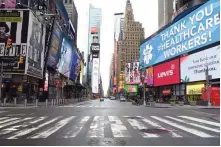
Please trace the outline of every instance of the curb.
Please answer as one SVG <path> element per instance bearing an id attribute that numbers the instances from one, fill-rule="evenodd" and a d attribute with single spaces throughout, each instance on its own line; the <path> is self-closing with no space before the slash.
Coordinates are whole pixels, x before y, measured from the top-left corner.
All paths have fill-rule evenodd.
<path id="1" fill-rule="evenodd" d="M 218 122 L 220 122 L 220 115 L 214 114 L 216 115 L 212 115 L 211 114 L 210 119 L 214 120 Z"/>

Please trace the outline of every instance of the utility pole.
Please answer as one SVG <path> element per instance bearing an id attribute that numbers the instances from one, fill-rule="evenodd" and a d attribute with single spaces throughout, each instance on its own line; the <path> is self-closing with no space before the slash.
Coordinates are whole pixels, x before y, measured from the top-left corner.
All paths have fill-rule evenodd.
<path id="1" fill-rule="evenodd" d="M 212 80 L 212 76 L 210 74 L 209 76 L 208 64 L 207 64 L 205 73 L 206 79 L 206 84 L 207 94 L 208 102 L 208 106 L 211 106 L 210 95 L 210 88 L 211 84 L 210 81 Z"/>

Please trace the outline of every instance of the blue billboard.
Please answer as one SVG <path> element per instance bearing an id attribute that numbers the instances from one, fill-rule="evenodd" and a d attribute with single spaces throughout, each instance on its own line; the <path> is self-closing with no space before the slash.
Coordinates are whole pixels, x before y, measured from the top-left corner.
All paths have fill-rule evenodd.
<path id="1" fill-rule="evenodd" d="M 76 52 L 74 50 L 72 58 L 72 62 L 70 74 L 70 79 L 76 82 L 78 76 L 80 71 L 80 59 Z"/>
<path id="2" fill-rule="evenodd" d="M 154 37 L 144 43 L 140 47 L 140 64 L 144 67 L 148 67 L 172 58 L 201 48 L 210 44 L 220 41 L 220 0 L 211 0 L 206 3 L 186 16 L 158 34 Z"/>

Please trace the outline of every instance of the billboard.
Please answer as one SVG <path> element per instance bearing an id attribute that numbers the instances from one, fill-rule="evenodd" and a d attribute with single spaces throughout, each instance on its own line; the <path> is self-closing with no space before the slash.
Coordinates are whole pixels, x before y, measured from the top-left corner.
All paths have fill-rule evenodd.
<path id="1" fill-rule="evenodd" d="M 92 76 L 92 93 L 98 93 L 99 86 L 98 88 L 99 85 L 98 83 L 99 77 L 99 60 L 100 59 L 97 58 L 93 59 L 93 63 Z"/>
<path id="2" fill-rule="evenodd" d="M 83 61 L 80 61 L 80 83 L 83 84 L 83 75 L 84 69 L 84 65 Z"/>
<path id="3" fill-rule="evenodd" d="M 29 24 L 28 39 L 28 48 L 27 52 L 28 56 L 26 56 L 26 68 L 25 73 L 30 76 L 36 77 L 42 79 L 43 77 L 44 56 L 45 38 L 45 33 L 46 29 L 33 14 L 30 10 Z"/>
<path id="4" fill-rule="evenodd" d="M 71 68 L 70 75 L 70 79 L 74 81 L 76 81 L 80 71 L 80 59 L 76 52 L 75 51 L 73 52 L 72 61 L 71 67 L 70 70 Z"/>
<path id="5" fill-rule="evenodd" d="M 201 90 L 202 90 L 203 87 L 204 89 L 204 83 L 196 83 L 198 84 L 191 85 L 187 85 L 186 88 L 186 94 L 189 95 L 201 95 L 202 94 Z"/>
<path id="6" fill-rule="evenodd" d="M 180 83 L 180 72 L 179 63 L 179 59 L 176 59 L 171 61 L 155 66 L 154 69 L 154 86 L 156 86 L 167 85 Z"/>
<path id="7" fill-rule="evenodd" d="M 145 83 L 148 85 L 153 85 L 153 67 L 150 67 L 146 69 Z"/>
<path id="8" fill-rule="evenodd" d="M 54 68 L 55 69 L 59 59 L 59 55 L 62 41 L 63 39 L 63 35 L 61 30 L 56 22 L 55 21 L 54 25 L 51 41 L 51 45 L 50 43 L 48 58 L 47 65 Z"/>
<path id="9" fill-rule="evenodd" d="M 125 85 L 125 90 L 130 93 L 134 93 L 138 92 L 138 86 L 136 85 Z"/>
<path id="10" fill-rule="evenodd" d="M 188 52 L 200 49 L 200 48 L 211 44 L 220 41 L 220 14 L 219 16 L 220 10 L 220 0 L 211 0 L 206 3 L 195 10 L 169 27 L 158 34 L 144 43 L 140 47 L 140 63 L 145 67 L 151 66 L 155 64 L 159 63 L 177 56 L 188 53 Z"/>
<path id="11" fill-rule="evenodd" d="M 25 11 L 19 10 L 14 11 L 10 10 L 1 10 L 0 15 L 0 60 L 4 62 L 3 67 L 4 74 L 5 73 L 12 73 L 10 74 L 16 73 L 20 73 L 24 74 L 25 70 L 26 54 L 28 37 L 29 21 L 29 10 L 23 10 Z M 9 41 L 10 39 L 11 43 L 10 49 L 6 47 L 8 39 Z M 23 59 L 23 63 L 19 63 L 19 57 L 22 56 L 24 60 Z"/>
<path id="12" fill-rule="evenodd" d="M 4 1 L 5 3 L 5 8 L 16 8 L 16 2 L 17 4 L 16 0 L 6 0 Z"/>
<path id="13" fill-rule="evenodd" d="M 140 84 L 141 80 L 140 78 L 141 74 L 140 76 L 139 66 L 139 62 L 135 62 L 131 63 L 127 63 L 126 65 L 126 69 L 125 67 L 126 71 L 126 74 L 125 72 L 126 77 L 125 78 L 126 84 Z"/>
<path id="14" fill-rule="evenodd" d="M 206 80 L 205 73 L 206 66 L 208 65 L 209 73 L 209 75 L 212 75 L 212 78 L 215 79 L 220 78 L 220 45 L 213 47 L 187 56 L 183 57 L 182 56 L 180 60 L 181 76 L 181 82 L 191 82 L 195 81 Z"/>
<path id="15" fill-rule="evenodd" d="M 70 40 L 68 38 L 64 37 L 61 45 L 61 49 L 59 55 L 59 60 L 57 66 L 57 70 L 62 74 L 67 77 L 69 77 L 70 73 L 71 64 L 72 62 L 71 63 L 72 59 L 73 50 Z"/>

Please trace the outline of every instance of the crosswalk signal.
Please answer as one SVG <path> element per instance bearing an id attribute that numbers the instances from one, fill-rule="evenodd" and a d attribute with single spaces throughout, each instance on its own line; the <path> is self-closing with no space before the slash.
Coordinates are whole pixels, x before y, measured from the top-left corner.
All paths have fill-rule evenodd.
<path id="1" fill-rule="evenodd" d="M 20 56 L 19 61 L 20 64 L 24 63 L 23 62 L 23 58 L 24 57 Z"/>
<path id="2" fill-rule="evenodd" d="M 10 39 L 7 40 L 7 46 L 6 44 L 8 50 L 9 49 L 10 49 L 12 45 L 12 40 Z"/>

